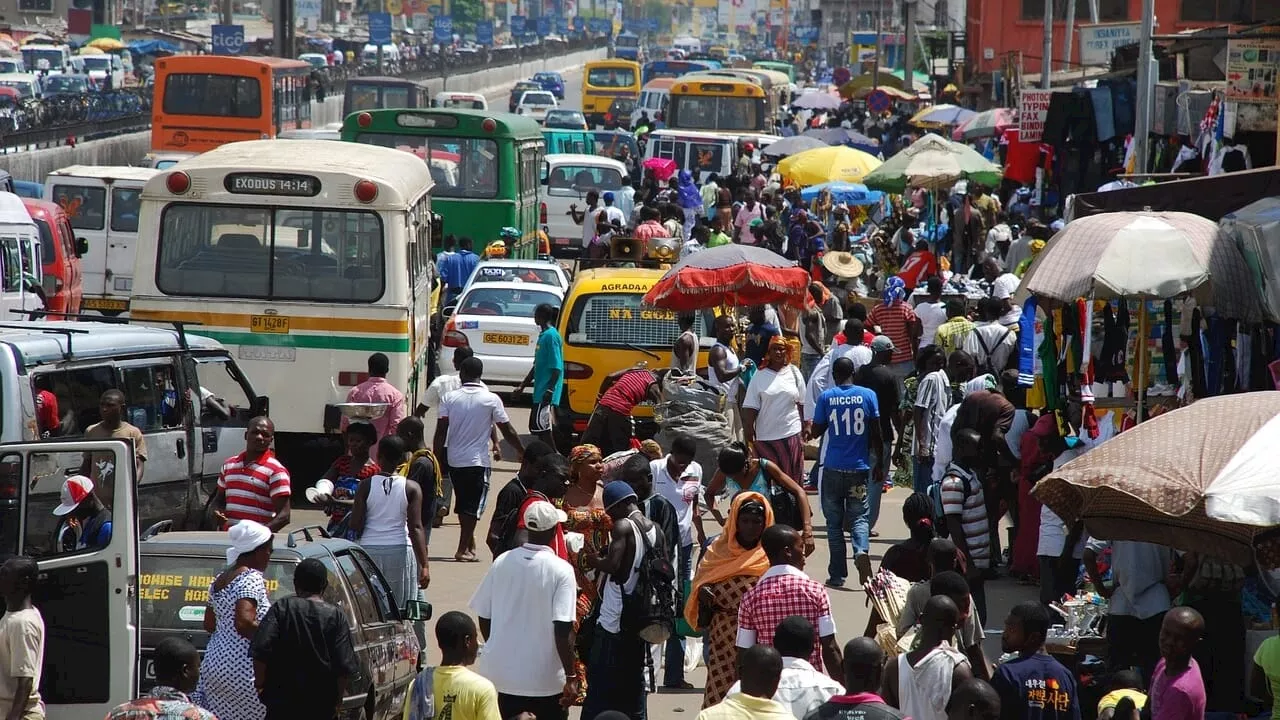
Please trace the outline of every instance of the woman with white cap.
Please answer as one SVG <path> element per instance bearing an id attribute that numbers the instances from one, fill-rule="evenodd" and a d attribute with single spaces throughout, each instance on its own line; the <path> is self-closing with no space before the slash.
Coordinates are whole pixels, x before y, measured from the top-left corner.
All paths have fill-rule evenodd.
<path id="1" fill-rule="evenodd" d="M 264 720 L 266 712 L 255 691 L 253 666 L 249 653 L 250 643 L 270 605 L 263 573 L 271 557 L 273 534 L 266 526 L 250 520 L 241 520 L 227 531 L 232 546 L 225 552 L 229 568 L 223 571 L 210 586 L 204 618 L 204 629 L 211 634 L 200 668 L 199 686 L 193 700 L 223 720 Z"/>

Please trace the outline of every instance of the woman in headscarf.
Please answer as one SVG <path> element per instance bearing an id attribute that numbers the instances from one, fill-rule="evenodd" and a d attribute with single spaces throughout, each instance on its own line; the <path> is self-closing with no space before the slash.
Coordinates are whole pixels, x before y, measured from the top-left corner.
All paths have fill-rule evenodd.
<path id="1" fill-rule="evenodd" d="M 758 492 L 742 492 L 734 499 L 723 533 L 717 537 L 704 554 L 693 578 L 689 597 L 683 611 L 685 620 L 695 629 L 703 630 L 706 650 L 707 678 L 702 706 L 706 708 L 720 702 L 738 677 L 736 659 L 737 610 L 743 596 L 769 567 L 769 561 L 760 545 L 760 538 L 766 528 L 773 524 L 773 513 L 766 498 Z"/>
<path id="2" fill-rule="evenodd" d="M 698 216 L 703 210 L 704 205 L 702 196 L 693 181 L 691 173 L 686 170 L 681 170 L 678 175 L 678 204 L 683 211 L 684 219 L 683 223 L 684 237 L 688 236 Z"/>
<path id="3" fill-rule="evenodd" d="M 210 635 L 201 666 L 195 702 L 218 717 L 228 720 L 264 720 L 267 711 L 255 691 L 253 662 L 249 655 L 250 643 L 270 606 L 264 574 L 271 556 L 273 535 L 267 527 L 254 521 L 241 520 L 227 530 L 231 546 L 225 553 L 229 568 L 220 573 L 210 586 L 203 620 L 204 628 Z"/>
<path id="4" fill-rule="evenodd" d="M 759 493 L 774 503 L 778 500 L 777 496 L 785 493 L 790 495 L 793 508 L 787 507 L 787 514 L 777 515 L 779 508 L 771 506 L 776 522 L 787 524 L 802 532 L 807 555 L 814 550 L 811 513 L 805 492 L 798 482 L 782 472 L 776 463 L 751 457 L 745 444 L 735 440 L 720 451 L 717 458 L 718 470 L 707 485 L 704 495 L 704 502 L 714 518 L 722 525 L 727 525 L 727 521 L 720 513 L 714 500 L 727 488 L 732 499 L 745 492 Z"/>
<path id="5" fill-rule="evenodd" d="M 1039 239 L 1031 241 L 1029 245 L 1030 256 L 1020 261 L 1012 273 L 1019 277 L 1023 277 L 1039 253 L 1043 250 L 1046 245 L 1046 241 Z"/>
<path id="6" fill-rule="evenodd" d="M 601 450 L 596 445 L 584 444 L 574 447 L 569 454 L 571 483 L 565 495 L 560 501 L 567 517 L 562 526 L 564 533 L 578 533 L 583 537 L 582 550 L 572 550 L 576 543 L 569 543 L 569 560 L 575 571 L 577 590 L 574 631 L 578 631 L 582 622 L 590 613 L 599 596 L 598 585 L 599 573 L 584 562 L 583 557 L 605 555 L 609 547 L 612 521 L 604 509 L 599 481 L 603 472 L 603 458 Z M 575 658 L 575 666 L 581 682 L 575 705 L 581 705 L 586 695 L 586 670 L 584 658 Z"/>

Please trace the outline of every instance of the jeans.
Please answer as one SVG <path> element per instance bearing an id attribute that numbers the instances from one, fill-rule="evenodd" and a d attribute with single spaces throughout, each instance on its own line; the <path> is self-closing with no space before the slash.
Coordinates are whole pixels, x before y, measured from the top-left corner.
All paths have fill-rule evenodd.
<path id="1" fill-rule="evenodd" d="M 830 580 L 841 581 L 848 577 L 847 553 L 845 547 L 845 525 L 847 520 L 852 520 L 852 544 L 855 555 L 868 552 L 869 542 L 869 507 L 867 502 L 869 470 L 839 470 L 827 467 L 823 470 L 821 504 L 827 527 L 827 540 L 830 554 L 828 572 Z"/>
<path id="2" fill-rule="evenodd" d="M 684 672 L 683 668 L 685 654 L 684 639 L 673 632 L 666 642 L 664 663 L 665 667 L 663 684 L 669 687 L 681 685 L 684 681 Z M 676 580 L 678 593 L 683 593 L 687 583 L 691 580 L 692 566 L 692 544 L 680 546 L 678 561 L 678 574 Z M 680 601 L 677 607 L 683 608 L 686 599 L 680 594 Z"/>
<path id="3" fill-rule="evenodd" d="M 913 488 L 914 492 L 927 493 L 929 487 L 932 483 L 932 477 L 934 458 L 930 457 L 924 459 L 913 456 L 912 460 L 913 464 Z"/>
<path id="4" fill-rule="evenodd" d="M 621 712 L 632 720 L 646 720 L 646 684 L 645 661 L 647 646 L 638 635 L 626 633 L 615 634 L 597 626 L 587 666 L 587 694 L 581 713 L 581 718 L 594 718 L 604 711 L 613 710 Z"/>
<path id="5" fill-rule="evenodd" d="M 810 379 L 816 366 L 823 356 L 819 354 L 814 354 L 802 353 L 801 356 L 800 368 L 803 376 L 806 381 Z"/>

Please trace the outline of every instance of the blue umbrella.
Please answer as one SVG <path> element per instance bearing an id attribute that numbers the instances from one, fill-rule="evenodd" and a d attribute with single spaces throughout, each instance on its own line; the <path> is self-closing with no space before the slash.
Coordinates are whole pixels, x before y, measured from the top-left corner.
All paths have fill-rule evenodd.
<path id="1" fill-rule="evenodd" d="M 881 151 L 879 142 L 865 135 L 850 129 L 837 127 L 833 128 L 810 129 L 803 132 L 801 137 L 811 137 L 816 138 L 829 145 L 846 145 L 873 155 L 880 155 Z"/>
<path id="2" fill-rule="evenodd" d="M 868 189 L 865 185 L 855 183 L 839 182 L 828 182 L 803 188 L 801 192 L 802 199 L 808 201 L 815 200 L 824 189 L 831 193 L 834 202 L 860 206 L 877 204 L 882 200 L 884 193 Z"/>

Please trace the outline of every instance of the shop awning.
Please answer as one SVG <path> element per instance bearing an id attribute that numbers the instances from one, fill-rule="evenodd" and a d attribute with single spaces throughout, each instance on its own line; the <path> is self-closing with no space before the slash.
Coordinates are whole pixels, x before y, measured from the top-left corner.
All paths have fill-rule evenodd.
<path id="1" fill-rule="evenodd" d="M 1264 197 L 1280 196 L 1280 167 L 1269 167 L 1252 170 L 1167 182 L 1109 191 L 1078 194 L 1068 199 L 1068 220 L 1107 212 L 1126 211 L 1180 211 L 1193 213 L 1217 222 L 1224 216 Z"/>

